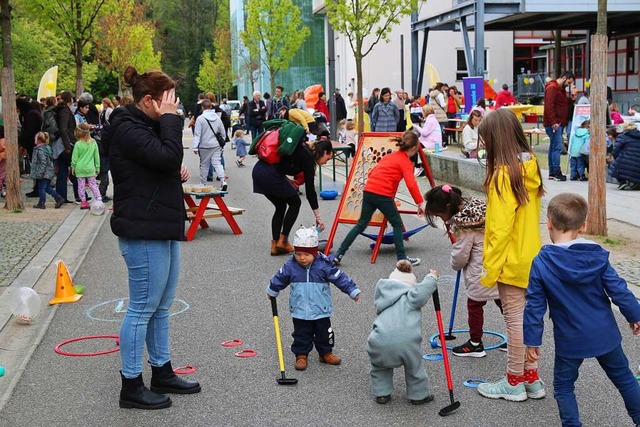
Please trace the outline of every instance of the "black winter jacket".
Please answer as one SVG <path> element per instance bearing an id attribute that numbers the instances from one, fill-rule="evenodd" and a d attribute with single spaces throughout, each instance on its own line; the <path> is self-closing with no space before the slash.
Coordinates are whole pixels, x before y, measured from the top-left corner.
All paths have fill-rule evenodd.
<path id="1" fill-rule="evenodd" d="M 627 130 L 617 137 L 612 154 L 615 159 L 610 166 L 610 174 L 617 179 L 631 182 L 635 184 L 640 182 L 640 131 L 636 130 Z"/>
<path id="2" fill-rule="evenodd" d="M 186 215 L 184 206 L 180 172 L 183 157 L 182 134 L 182 121 L 177 115 L 163 114 L 157 123 L 134 105 L 127 105 L 113 117 L 110 125 L 103 135 L 109 148 L 110 166 L 114 184 L 114 210 L 111 219 L 111 227 L 114 234 L 121 237 L 149 240 L 183 240 Z"/>
<path id="3" fill-rule="evenodd" d="M 76 124 L 74 116 L 71 110 L 67 105 L 62 105 L 64 106 L 59 107 L 58 114 L 58 125 L 59 131 L 66 151 L 72 152 L 71 151 L 76 141 L 75 132 Z"/>

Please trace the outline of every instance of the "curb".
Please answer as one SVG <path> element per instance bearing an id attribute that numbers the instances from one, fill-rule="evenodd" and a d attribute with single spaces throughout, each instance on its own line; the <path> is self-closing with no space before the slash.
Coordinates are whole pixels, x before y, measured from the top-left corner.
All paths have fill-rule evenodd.
<path id="1" fill-rule="evenodd" d="M 65 252 L 77 252 L 76 256 L 64 257 L 69 266 L 71 278 L 79 270 L 93 242 L 109 214 L 107 213 L 99 218 L 78 209 L 71 212 L 64 222 L 5 291 L 6 298 L 0 299 L 0 340 L 5 337 L 9 341 L 26 339 L 28 343 L 23 347 L 19 359 L 11 355 L 16 351 L 0 348 L 0 357 L 7 359 L 2 363 L 10 366 L 4 377 L 0 379 L 0 383 L 9 379 L 8 384 L 0 394 L 0 413 L 5 407 L 36 349 L 42 341 L 57 311 L 59 304 L 54 306 L 47 310 L 46 301 L 55 293 L 55 286 L 51 288 L 48 277 L 55 277 L 56 262 L 59 255 Z M 11 320 L 12 314 L 9 308 L 10 294 L 19 287 L 40 288 L 46 289 L 37 293 L 43 298 L 43 309 L 44 314 L 36 324 L 27 329 L 10 331 L 15 324 Z M 51 271 L 52 275 L 44 274 Z"/>

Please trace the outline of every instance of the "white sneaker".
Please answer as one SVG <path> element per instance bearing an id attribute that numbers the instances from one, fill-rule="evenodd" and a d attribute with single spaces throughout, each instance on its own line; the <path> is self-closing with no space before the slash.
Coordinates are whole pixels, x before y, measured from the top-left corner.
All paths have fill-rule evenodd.
<path id="1" fill-rule="evenodd" d="M 414 176 L 418 177 L 423 173 L 424 169 L 425 168 L 420 167 L 416 167 L 415 169 L 414 167 Z"/>
<path id="2" fill-rule="evenodd" d="M 223 181 L 221 187 L 221 191 L 227 191 L 228 187 L 228 185 L 226 181 Z"/>
<path id="3" fill-rule="evenodd" d="M 420 258 L 416 258 L 408 257 L 405 259 L 410 262 L 412 266 L 416 266 L 420 264 L 421 261 Z"/>

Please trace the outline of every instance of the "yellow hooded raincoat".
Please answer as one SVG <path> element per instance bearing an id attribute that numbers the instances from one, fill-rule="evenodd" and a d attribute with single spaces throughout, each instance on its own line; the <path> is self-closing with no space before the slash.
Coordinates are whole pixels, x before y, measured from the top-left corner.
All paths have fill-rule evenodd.
<path id="1" fill-rule="evenodd" d="M 529 203 L 519 206 L 516 198 L 511 189 L 510 179 L 506 168 L 501 168 L 498 173 L 498 184 L 500 188 L 500 196 L 496 190 L 496 185 L 492 179 L 488 192 L 484 246 L 483 269 L 481 284 L 487 287 L 493 287 L 498 282 L 523 288 L 527 288 L 532 259 L 538 254 L 541 247 L 541 241 L 539 229 L 541 199 L 538 195 L 538 189 L 541 183 L 537 166 L 537 160 L 533 157 L 529 160 L 522 162 L 525 187 L 528 193 Z"/>

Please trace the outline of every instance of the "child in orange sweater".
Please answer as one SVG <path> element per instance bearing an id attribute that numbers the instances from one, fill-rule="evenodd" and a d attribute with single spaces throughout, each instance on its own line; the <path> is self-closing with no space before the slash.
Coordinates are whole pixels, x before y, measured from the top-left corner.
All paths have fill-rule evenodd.
<path id="1" fill-rule="evenodd" d="M 407 257 L 404 247 L 403 238 L 403 224 L 394 200 L 400 182 L 403 178 L 410 193 L 418 207 L 418 215 L 423 215 L 425 204 L 415 177 L 413 165 L 410 157 L 417 153 L 420 148 L 418 137 L 414 132 L 409 130 L 404 133 L 401 138 L 396 138 L 396 144 L 398 150 L 390 154 L 385 155 L 372 170 L 369 174 L 363 190 L 363 200 L 361 214 L 357 223 L 342 242 L 337 252 L 333 257 L 333 262 L 338 265 L 358 234 L 364 231 L 376 210 L 380 210 L 393 227 L 395 249 L 398 260 L 406 259 L 414 266 L 420 264 L 420 259 Z"/>

